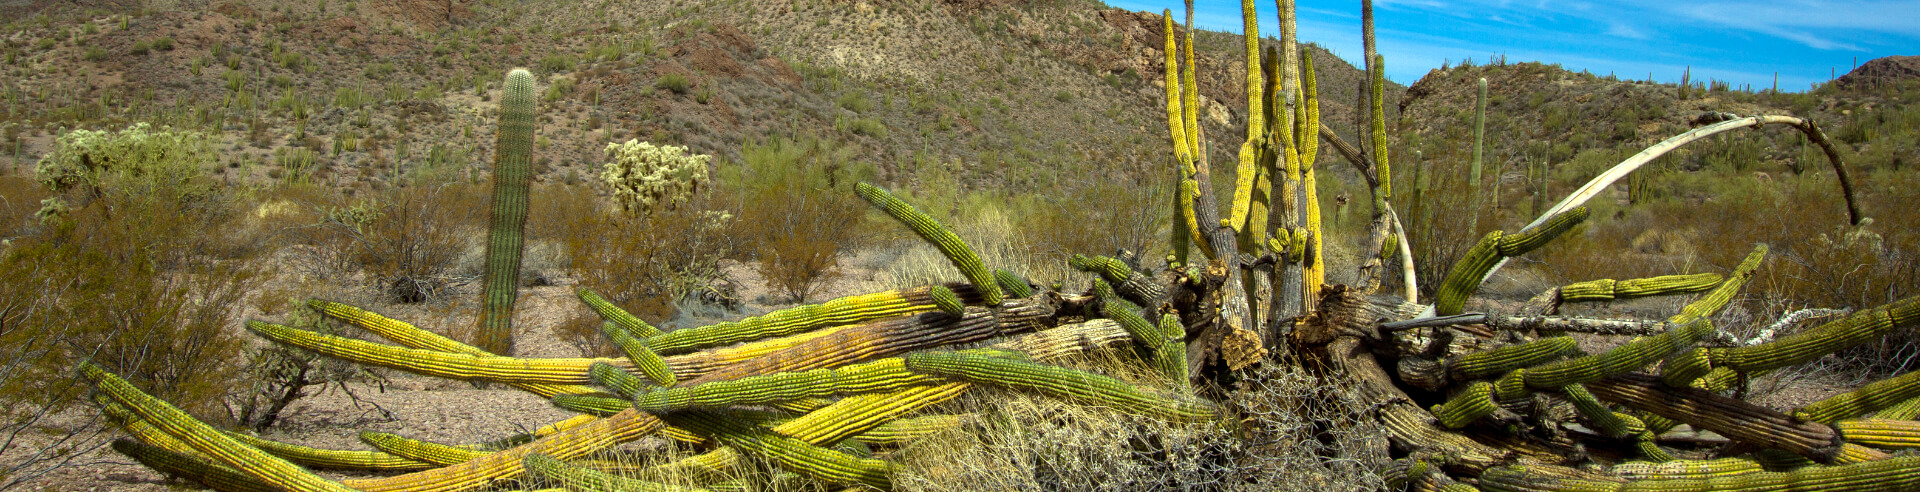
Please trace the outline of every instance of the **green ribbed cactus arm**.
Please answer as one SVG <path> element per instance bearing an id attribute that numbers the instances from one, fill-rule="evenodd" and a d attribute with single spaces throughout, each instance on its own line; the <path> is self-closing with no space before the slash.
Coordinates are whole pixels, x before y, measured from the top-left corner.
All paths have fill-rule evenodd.
<path id="1" fill-rule="evenodd" d="M 936 285 L 931 288 L 930 295 L 935 305 L 942 311 L 954 316 L 963 316 L 965 311 L 965 305 L 953 291 L 944 286 L 940 286 Z"/>
<path id="2" fill-rule="evenodd" d="M 1874 382 L 1854 390 L 1838 394 L 1805 406 L 1792 412 L 1795 417 L 1804 421 L 1828 423 L 1860 416 L 1898 405 L 1906 401 L 1920 396 L 1920 372 L 1910 372 L 1899 376 Z"/>
<path id="3" fill-rule="evenodd" d="M 1566 356 L 1578 353 L 1577 344 L 1571 337 L 1555 336 L 1520 344 L 1506 346 L 1484 351 L 1459 355 L 1449 359 L 1447 365 L 1451 377 L 1457 380 L 1469 380 L 1489 377 L 1516 369 L 1536 365 Z"/>
<path id="4" fill-rule="evenodd" d="M 918 235 L 938 248 L 947 258 L 980 293 L 987 306 L 998 306 L 1004 297 L 990 271 L 978 255 L 948 227 L 884 190 L 868 183 L 859 183 L 856 187 L 857 194 L 905 225 Z"/>
<path id="5" fill-rule="evenodd" d="M 757 404 L 808 398 L 828 397 L 837 394 L 866 393 L 897 390 L 909 386 L 940 382 L 942 378 L 919 374 L 907 369 L 902 359 L 895 357 L 837 368 L 778 373 L 674 388 L 660 389 L 638 394 L 633 401 L 634 408 L 655 413 L 687 409 Z"/>
<path id="6" fill-rule="evenodd" d="M 1010 271 L 1003 269 L 994 269 L 995 280 L 1001 288 L 1010 298 L 1019 299 L 1030 297 L 1033 293 L 1033 289 L 1028 280 Z"/>
<path id="7" fill-rule="evenodd" d="M 496 355 L 416 327 L 410 324 L 350 305 L 316 299 L 307 301 L 307 305 L 328 316 L 336 318 L 409 348 L 481 356 L 491 356 Z M 516 388 L 547 398 L 561 394 L 583 394 L 594 393 L 593 389 L 585 386 L 525 383 L 512 385 Z"/>
<path id="8" fill-rule="evenodd" d="M 1482 182 L 1483 154 L 1486 110 L 1488 95 L 1488 82 L 1484 77 L 1477 80 L 1477 88 L 1476 106 L 1474 118 L 1474 140 L 1472 158 L 1469 169 L 1468 182 L 1473 189 L 1474 203 L 1477 207 L 1480 201 Z"/>
<path id="9" fill-rule="evenodd" d="M 563 485 L 566 489 L 581 492 L 691 492 L 704 489 L 691 489 L 618 476 L 584 467 L 571 465 L 542 454 L 532 453 L 523 457 L 523 465 L 530 475 Z"/>
<path id="10" fill-rule="evenodd" d="M 1688 275 L 1674 275 L 1618 281 L 1610 279 L 1601 279 L 1571 284 L 1560 288 L 1560 301 L 1565 302 L 1601 302 L 1644 297 L 1702 292 L 1710 289 L 1722 282 L 1724 277 L 1711 273 Z"/>
<path id="11" fill-rule="evenodd" d="M 925 288 L 908 291 L 891 291 L 838 298 L 824 303 L 794 307 L 736 321 L 678 330 L 646 339 L 646 345 L 657 353 L 668 354 L 764 338 L 788 335 L 829 326 L 841 325 L 936 310 Z"/>
<path id="12" fill-rule="evenodd" d="M 1850 443 L 1885 449 L 1913 449 L 1920 448 L 1920 422 L 1909 420 L 1875 419 L 1851 419 L 1835 422 L 1834 426 L 1845 440 Z"/>
<path id="13" fill-rule="evenodd" d="M 111 444 L 112 449 L 156 471 L 199 483 L 220 492 L 277 492 L 281 490 L 231 468 L 196 457 L 121 437 Z"/>
<path id="14" fill-rule="evenodd" d="M 627 357 L 639 371 L 655 384 L 664 387 L 674 386 L 677 382 L 674 372 L 665 360 L 637 338 L 638 334 L 615 322 L 609 321 L 602 325 L 601 330 Z"/>
<path id="15" fill-rule="evenodd" d="M 1184 337 L 1184 328 L 1179 324 L 1178 316 L 1172 316 L 1173 328 L 1181 330 L 1179 337 L 1170 337 L 1164 317 L 1161 324 L 1157 325 L 1143 317 L 1136 308 L 1117 302 L 1105 302 L 1103 306 L 1103 315 L 1115 321 L 1130 335 L 1161 375 L 1172 381 L 1187 381 L 1186 347 Z"/>
<path id="16" fill-rule="evenodd" d="M 1656 463 L 1640 461 L 1620 463 L 1610 468 L 1611 472 L 1627 480 L 1662 480 L 1707 479 L 1719 477 L 1728 477 L 1767 472 L 1760 462 L 1744 458 L 1722 458 L 1710 460 L 1676 460 Z"/>
<path id="17" fill-rule="evenodd" d="M 255 447 L 299 465 L 322 469 L 386 471 L 412 471 L 433 468 L 435 464 L 376 451 L 329 450 L 278 442 L 236 432 L 227 432 L 228 436 L 244 444 Z"/>
<path id="18" fill-rule="evenodd" d="M 366 431 L 362 431 L 357 435 L 361 441 L 385 452 L 443 466 L 461 464 L 489 453 L 449 445 L 408 438 L 389 433 Z"/>
<path id="19" fill-rule="evenodd" d="M 597 362 L 589 367 L 588 374 L 589 379 L 595 384 L 610 390 L 624 398 L 630 398 L 635 395 L 650 389 L 648 384 L 631 373 L 610 364 Z"/>
<path id="20" fill-rule="evenodd" d="M 1790 335 L 1771 342 L 1742 347 L 1697 349 L 1683 356 L 1662 375 L 1671 384 L 1689 382 L 1717 368 L 1728 368 L 1740 372 L 1753 373 L 1806 363 L 1837 351 L 1879 339 L 1895 330 L 1909 328 L 1920 323 L 1920 296 L 1901 300 L 1869 310 L 1860 311 L 1846 317 L 1825 323 L 1815 328 Z M 1900 400 L 1883 402 L 1882 408 Z"/>
<path id="21" fill-rule="evenodd" d="M 1608 408 L 1581 384 L 1571 384 L 1562 388 L 1564 394 L 1580 413 L 1599 430 L 1610 438 L 1622 438 L 1639 435 L 1646 432 L 1644 423 L 1633 417 L 1617 413 Z"/>
<path id="22" fill-rule="evenodd" d="M 1464 254 L 1443 279 L 1435 298 L 1435 313 L 1444 316 L 1458 315 L 1463 311 L 1466 300 L 1475 292 L 1495 265 L 1503 258 L 1518 256 L 1544 245 L 1586 219 L 1589 213 L 1584 206 L 1554 216 L 1538 227 L 1518 233 L 1506 234 L 1500 231 L 1491 231 Z"/>
<path id="23" fill-rule="evenodd" d="M 1676 325 L 1667 332 L 1638 339 L 1598 354 L 1564 360 L 1526 369 L 1526 383 L 1529 388 L 1543 390 L 1558 388 L 1568 384 L 1583 383 L 1634 371 L 1684 350 L 1715 332 L 1712 324 L 1703 318 L 1688 323 Z"/>
<path id="24" fill-rule="evenodd" d="M 1430 410 L 1442 426 L 1449 428 L 1460 428 L 1491 414 L 1499 408 L 1494 400 L 1494 385 L 1486 382 L 1475 382 L 1455 395 L 1447 402 L 1433 406 Z"/>
<path id="25" fill-rule="evenodd" d="M 634 406 L 628 399 L 609 397 L 581 395 L 560 395 L 549 400 L 555 407 L 574 412 L 602 417 L 611 416 Z"/>
<path id="26" fill-rule="evenodd" d="M 598 314 L 602 319 L 619 324 L 635 337 L 646 338 L 660 335 L 661 331 L 636 317 L 589 289 L 581 288 L 575 292 L 581 301 Z"/>
<path id="27" fill-rule="evenodd" d="M 958 428 L 967 424 L 973 418 L 968 415 L 930 415 L 920 417 L 906 418 L 889 421 L 853 437 L 871 445 L 900 445 L 920 438 Z"/>
<path id="28" fill-rule="evenodd" d="M 275 488 L 294 491 L 329 491 L 348 492 L 353 489 L 309 472 L 283 459 L 239 442 L 167 403 L 144 393 L 133 387 L 130 383 L 90 362 L 81 362 L 79 373 L 98 390 L 142 419 L 222 464 L 233 468 Z"/>
<path id="29" fill-rule="evenodd" d="M 816 444 L 837 442 L 863 433 L 908 414 L 955 398 L 972 385 L 964 383 L 941 384 L 910 387 L 891 392 L 862 394 L 850 396 L 773 427 L 774 432 Z"/>
<path id="30" fill-rule="evenodd" d="M 1079 254 L 1074 254 L 1069 261 L 1070 266 L 1078 270 L 1099 274 L 1110 283 L 1116 285 L 1124 283 L 1135 273 L 1123 262 L 1117 259 L 1098 255 L 1090 256 Z"/>
<path id="31" fill-rule="evenodd" d="M 1912 420 L 1920 416 L 1920 397 L 1911 398 L 1879 411 L 1872 416 L 1875 418 L 1897 420 Z"/>
<path id="32" fill-rule="evenodd" d="M 250 331 L 275 342 L 306 349 L 331 357 L 367 365 L 383 367 L 448 379 L 518 383 L 581 384 L 589 382 L 586 371 L 593 362 L 612 359 L 558 359 L 487 357 L 396 347 L 250 320 L 246 326 Z"/>
<path id="33" fill-rule="evenodd" d="M 1372 59 L 1372 66 L 1368 67 L 1372 90 L 1369 92 L 1371 133 L 1373 142 L 1373 150 L 1374 166 L 1379 184 L 1379 192 L 1375 198 L 1376 202 L 1383 204 L 1391 199 L 1392 193 L 1389 159 L 1390 154 L 1386 130 L 1386 121 L 1384 97 L 1385 88 L 1384 65 L 1384 56 L 1375 54 Z M 1376 207 L 1376 210 L 1384 210 L 1386 207 Z"/>
<path id="34" fill-rule="evenodd" d="M 1643 480 L 1621 484 L 1598 480 L 1535 476 L 1529 476 L 1525 467 L 1513 466 L 1490 469 L 1481 476 L 1482 489 L 1492 491 L 1638 491 L 1643 490 L 1716 492 L 1721 491 L 1831 491 L 1837 492 L 1911 490 L 1920 486 L 1920 457 L 1909 456 L 1831 467 L 1811 466 L 1788 472 L 1752 472 L 1717 477 Z"/>
<path id="35" fill-rule="evenodd" d="M 493 192 L 484 270 L 482 306 L 478 321 L 477 344 L 480 349 L 499 355 L 513 355 L 513 347 L 511 320 L 518 287 L 532 169 L 532 156 L 537 115 L 535 82 L 531 73 L 524 69 L 514 69 L 507 76 L 502 88 L 493 173 Z"/>
<path id="36" fill-rule="evenodd" d="M 1769 252 L 1769 247 L 1764 244 L 1756 244 L 1754 250 L 1720 283 L 1700 298 L 1682 308 L 1680 313 L 1668 319 L 1669 323 L 1684 323 L 1710 316 L 1718 312 L 1728 304 L 1762 264 Z"/>
<path id="37" fill-rule="evenodd" d="M 711 436 L 720 442 L 745 454 L 760 456 L 770 460 L 782 468 L 820 480 L 836 483 L 860 484 L 885 490 L 891 487 L 891 465 L 879 459 L 857 457 L 846 453 L 818 446 L 805 441 L 749 425 L 742 425 L 716 414 L 698 411 L 669 414 L 665 418 L 677 426 Z"/>
<path id="38" fill-rule="evenodd" d="M 1217 416 L 1217 411 L 1211 404 L 1177 400 L 1155 394 L 1113 378 L 1066 368 L 1006 358 L 948 352 L 925 352 L 908 355 L 906 359 L 908 367 L 916 371 L 970 382 L 1038 392 L 1052 396 L 1098 405 L 1110 405 L 1127 412 L 1177 420 L 1208 420 Z"/>

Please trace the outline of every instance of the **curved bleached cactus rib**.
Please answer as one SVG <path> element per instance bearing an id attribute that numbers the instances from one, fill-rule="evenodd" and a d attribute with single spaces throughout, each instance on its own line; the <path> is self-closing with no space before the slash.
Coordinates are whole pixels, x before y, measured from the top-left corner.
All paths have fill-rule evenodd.
<path id="1" fill-rule="evenodd" d="M 89 361 L 80 363 L 79 373 L 95 387 L 142 419 L 189 446 L 223 464 L 277 489 L 296 491 L 330 491 L 347 492 L 354 489 L 311 473 L 283 459 L 242 443 L 160 400 L 140 391 L 124 380 Z"/>

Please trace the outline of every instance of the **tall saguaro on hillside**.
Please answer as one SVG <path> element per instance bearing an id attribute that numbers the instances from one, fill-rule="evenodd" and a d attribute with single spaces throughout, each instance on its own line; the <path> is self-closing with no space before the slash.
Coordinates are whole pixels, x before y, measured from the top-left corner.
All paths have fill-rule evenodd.
<path id="1" fill-rule="evenodd" d="M 482 309 L 478 322 L 478 344 L 481 349 L 499 355 L 513 355 L 513 343 L 511 321 L 519 280 L 519 267 L 524 248 L 524 233 L 527 214 L 536 113 L 534 78 L 526 69 L 515 69 L 508 74 L 502 92 L 493 177 L 493 192 L 484 270 Z"/>

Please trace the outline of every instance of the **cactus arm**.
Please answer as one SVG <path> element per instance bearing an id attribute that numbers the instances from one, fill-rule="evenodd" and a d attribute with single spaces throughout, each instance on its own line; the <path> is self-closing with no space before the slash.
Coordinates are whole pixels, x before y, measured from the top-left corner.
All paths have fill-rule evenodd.
<path id="1" fill-rule="evenodd" d="M 1688 275 L 1674 275 L 1616 281 L 1611 279 L 1601 279 L 1571 284 L 1560 288 L 1560 302 L 1598 302 L 1654 296 L 1701 292 L 1708 290 L 1719 284 L 1723 279 L 1721 275 L 1710 273 Z"/>
<path id="2" fill-rule="evenodd" d="M 837 368 L 778 373 L 644 392 L 634 398 L 632 405 L 642 411 L 656 413 L 687 409 L 757 404 L 812 397 L 825 397 L 840 393 L 864 393 L 896 390 L 909 386 L 939 382 L 940 378 L 917 374 L 907 369 L 902 359 L 895 357 Z"/>
<path id="3" fill-rule="evenodd" d="M 257 321 L 249 321 L 246 326 L 251 331 L 269 340 L 314 351 L 323 355 L 353 362 L 449 379 L 516 383 L 581 384 L 589 382 L 587 371 L 592 363 L 611 359 L 564 359 L 485 357 L 397 347 L 330 335 Z"/>
<path id="4" fill-rule="evenodd" d="M 844 297 L 817 304 L 794 307 L 736 321 L 679 330 L 645 339 L 646 345 L 656 353 L 667 354 L 769 337 L 784 336 L 829 326 L 848 324 L 935 310 L 926 287 L 904 291 L 892 291 Z"/>
<path id="5" fill-rule="evenodd" d="M 933 374 L 980 384 L 988 384 L 1032 391 L 1091 404 L 1112 405 L 1123 411 L 1177 420 L 1207 420 L 1217 416 L 1217 410 L 1209 404 L 1176 400 L 1154 394 L 1113 378 L 1066 368 L 998 357 L 957 353 L 923 352 L 906 356 L 907 366 L 917 372 Z"/>
<path id="6" fill-rule="evenodd" d="M 1010 271 L 1003 269 L 995 269 L 994 274 L 995 279 L 1001 288 L 1010 298 L 1017 299 L 1027 298 L 1033 294 L 1033 287 L 1026 279 Z"/>
<path id="7" fill-rule="evenodd" d="M 276 492 L 280 490 L 232 468 L 158 446 L 147 444 L 130 439 L 123 438 L 114 440 L 111 445 L 114 450 L 137 461 L 143 465 L 160 472 L 194 481 L 220 492 Z"/>
<path id="8" fill-rule="evenodd" d="M 1175 162 L 1175 184 L 1174 225 L 1171 229 L 1175 260 L 1179 264 L 1188 264 L 1188 241 L 1202 241 L 1200 249 L 1210 255 L 1210 251 L 1203 245 L 1206 238 L 1199 230 L 1193 206 L 1197 185 L 1193 180 L 1195 157 L 1187 145 L 1186 126 L 1184 121 L 1183 96 L 1179 75 L 1178 45 L 1170 9 L 1163 12 L 1164 62 L 1167 121 L 1174 150 Z"/>
<path id="9" fill-rule="evenodd" d="M 891 466 L 884 461 L 870 458 L 861 458 L 756 427 L 741 425 L 715 414 L 696 411 L 670 414 L 666 417 L 675 424 L 703 434 L 712 436 L 720 442 L 745 454 L 765 457 L 788 470 L 829 482 L 861 484 L 885 490 L 891 486 Z"/>
<path id="10" fill-rule="evenodd" d="M 1529 342 L 1455 356 L 1448 360 L 1447 369 L 1454 380 L 1469 380 L 1489 377 L 1516 369 L 1536 365 L 1578 352 L 1577 344 L 1571 337 L 1558 336 L 1545 338 Z"/>
<path id="11" fill-rule="evenodd" d="M 1920 324 L 1920 296 L 1893 302 L 1873 309 L 1860 311 L 1846 317 L 1770 342 L 1743 347 L 1696 349 L 1680 358 L 1680 363 L 1672 366 L 1662 375 L 1672 384 L 1688 382 L 1717 368 L 1726 368 L 1751 373 L 1805 363 L 1836 351 L 1878 339 L 1895 330 Z M 1871 404 L 1879 408 L 1898 403 L 1897 399 Z M 1822 417 L 1824 421 L 1853 416 L 1829 414 Z M 1908 394 L 1913 390 L 1901 389 L 1893 394 Z M 1903 376 L 1894 380 L 1905 381 L 1907 377 Z M 1903 382 L 1890 384 L 1909 385 Z"/>
<path id="12" fill-rule="evenodd" d="M 1172 316 L 1173 329 L 1182 330 L 1178 337 L 1169 337 L 1170 330 L 1166 325 L 1166 319 L 1158 326 L 1141 316 L 1137 310 L 1125 307 L 1118 303 L 1107 302 L 1103 307 L 1103 314 L 1109 319 L 1116 321 L 1125 329 L 1144 352 L 1159 372 L 1170 381 L 1187 381 L 1187 366 L 1185 354 L 1184 329 L 1180 327 L 1178 316 Z"/>
<path id="13" fill-rule="evenodd" d="M 483 284 L 482 310 L 478 322 L 478 347 L 497 355 L 512 355 L 514 348 L 511 329 L 511 319 L 516 298 L 524 239 L 536 122 L 535 83 L 532 74 L 524 69 L 513 69 L 503 84 L 493 177 L 493 191 Z"/>
<path id="14" fill-rule="evenodd" d="M 1811 422 L 1831 423 L 1892 407 L 1910 399 L 1920 396 L 1920 372 L 1910 372 L 1902 375 L 1871 383 L 1854 390 L 1838 394 L 1805 406 L 1792 412 L 1795 418 Z"/>
<path id="15" fill-rule="evenodd" d="M 1490 232 L 1463 255 L 1442 281 L 1440 289 L 1435 298 L 1434 313 L 1442 316 L 1458 315 L 1463 311 L 1466 300 L 1476 291 L 1487 275 L 1503 258 L 1517 256 L 1538 248 L 1586 219 L 1588 214 L 1586 208 L 1578 208 L 1556 216 L 1545 225 L 1510 235 L 1497 231 Z"/>
<path id="16" fill-rule="evenodd" d="M 997 309 L 969 308 L 965 316 L 959 317 L 938 313 L 882 320 L 809 340 L 772 354 L 730 365 L 682 383 L 689 385 L 781 372 L 804 371 L 893 356 L 933 347 L 978 341 L 998 336 L 1034 331 L 1053 315 L 1052 306 L 1036 300 L 1015 300 L 1004 303 Z"/>
<path id="17" fill-rule="evenodd" d="M 664 422 L 649 415 L 633 411 L 625 411 L 610 417 L 593 421 L 510 449 L 477 457 L 455 465 L 397 476 L 346 481 L 347 485 L 369 492 L 389 491 L 432 492 L 468 490 L 482 486 L 496 480 L 518 476 L 523 472 L 522 459 L 527 453 L 539 453 L 562 459 L 571 459 L 621 443 L 634 440 L 657 431 L 664 426 Z"/>
<path id="18" fill-rule="evenodd" d="M 549 401 L 556 407 L 573 412 L 603 417 L 611 416 L 634 406 L 628 399 L 583 395 L 559 395 Z"/>
<path id="19" fill-rule="evenodd" d="M 528 454 L 523 459 L 523 465 L 531 475 L 558 483 L 570 490 L 585 492 L 691 492 L 704 489 L 690 489 L 623 477 L 583 467 L 571 465 L 545 455 L 537 454 Z"/>
<path id="20" fill-rule="evenodd" d="M 1591 422 L 1605 435 L 1616 439 L 1646 433 L 1645 425 L 1637 419 L 1614 412 L 1609 409 L 1580 384 L 1571 384 L 1562 388 L 1567 399 L 1573 403 L 1577 410 Z"/>
<path id="21" fill-rule="evenodd" d="M 1076 254 L 1069 261 L 1069 265 L 1078 270 L 1096 273 L 1113 286 L 1118 294 L 1134 302 L 1146 305 L 1157 304 L 1167 296 L 1165 287 L 1149 276 L 1135 271 L 1124 262 L 1118 259 L 1099 255 L 1091 256 Z"/>
<path id="22" fill-rule="evenodd" d="M 672 387 L 676 382 L 675 373 L 668 363 L 636 337 L 639 333 L 631 332 L 625 326 L 609 320 L 602 325 L 601 330 L 627 357 L 639 371 L 655 384 L 664 387 Z"/>
<path id="23" fill-rule="evenodd" d="M 942 311 L 954 316 L 964 316 L 964 304 L 953 291 L 943 286 L 933 286 L 930 292 L 931 297 L 935 305 Z"/>
<path id="24" fill-rule="evenodd" d="M 307 301 L 307 305 L 326 315 L 336 318 L 409 348 L 473 355 L 483 357 L 496 355 L 416 327 L 410 324 L 350 305 L 316 299 Z M 521 383 L 512 386 L 545 398 L 561 394 L 585 394 L 594 392 L 593 388 L 577 385 L 564 385 Z"/>
<path id="25" fill-rule="evenodd" d="M 968 280 L 981 295 L 987 306 L 998 306 L 1004 297 L 990 271 L 975 252 L 948 227 L 884 190 L 867 183 L 856 184 L 856 193 L 907 226 L 922 238 L 936 246 L 942 253 Z"/>
<path id="26" fill-rule="evenodd" d="M 1920 422 L 1908 420 L 1874 419 L 1847 419 L 1833 424 L 1847 442 L 1884 449 L 1909 449 L 1920 448 Z"/>
<path id="27" fill-rule="evenodd" d="M 283 458 L 296 464 L 312 468 L 344 470 L 412 471 L 433 468 L 436 464 L 376 451 L 329 450 L 278 442 L 237 432 L 226 432 L 228 436 L 242 443 Z"/>
<path id="28" fill-rule="evenodd" d="M 899 419 L 886 422 L 853 437 L 870 445 L 901 445 L 925 437 L 961 427 L 971 420 L 969 415 L 930 415 L 927 416 Z"/>
<path id="29" fill-rule="evenodd" d="M 1873 418 L 1896 420 L 1913 420 L 1916 416 L 1920 416 L 1920 397 L 1917 397 L 1908 399 L 1896 404 L 1880 410 L 1873 415 Z"/>
<path id="30" fill-rule="evenodd" d="M 816 444 L 835 442 L 864 433 L 904 415 L 957 397 L 972 385 L 965 383 L 946 383 L 911 387 L 891 392 L 853 395 L 797 418 L 773 427 L 773 432 Z"/>
<path id="31" fill-rule="evenodd" d="M 1804 422 L 1772 410 L 1740 400 L 1695 388 L 1677 388 L 1665 386 L 1655 377 L 1647 375 L 1627 374 L 1589 383 L 1585 385 L 1598 397 L 1715 432 L 1741 442 L 1789 451 L 1822 463 L 1833 463 L 1843 458 L 1843 443 L 1832 427 L 1822 424 Z M 1877 451 L 1853 451 L 1870 457 Z"/>
<path id="32" fill-rule="evenodd" d="M 406 438 L 395 434 L 369 431 L 362 431 L 357 435 L 362 442 L 388 453 L 440 466 L 456 465 L 490 454 L 485 452 L 421 440 Z"/>
<path id="33" fill-rule="evenodd" d="M 606 363 L 596 362 L 589 367 L 588 374 L 589 379 L 595 384 L 604 387 L 625 398 L 630 398 L 637 394 L 648 390 L 648 385 L 639 378 L 625 370 Z"/>
<path id="34" fill-rule="evenodd" d="M 1631 481 L 1650 480 L 1706 479 L 1722 477 L 1730 477 L 1767 472 L 1760 463 L 1750 459 L 1740 458 L 1723 458 L 1711 460 L 1679 460 L 1657 463 L 1643 461 L 1622 463 L 1612 466 L 1609 471 L 1620 477 Z"/>
<path id="35" fill-rule="evenodd" d="M 296 491 L 334 491 L 347 492 L 352 490 L 338 483 L 313 474 L 283 459 L 239 442 L 167 403 L 142 392 L 121 378 L 88 361 L 80 364 L 79 371 L 94 387 L 144 420 L 220 463 L 233 468 L 275 488 Z"/>
<path id="36" fill-rule="evenodd" d="M 664 357 L 668 365 L 674 369 L 676 378 L 682 380 L 695 378 L 720 368 L 780 351 L 805 342 L 862 326 L 863 325 L 840 325 L 796 334 L 692 353 Z"/>
<path id="37" fill-rule="evenodd" d="M 580 300 L 605 320 L 617 323 L 635 337 L 646 338 L 659 335 L 661 331 L 627 312 L 590 289 L 582 288 L 575 291 Z"/>

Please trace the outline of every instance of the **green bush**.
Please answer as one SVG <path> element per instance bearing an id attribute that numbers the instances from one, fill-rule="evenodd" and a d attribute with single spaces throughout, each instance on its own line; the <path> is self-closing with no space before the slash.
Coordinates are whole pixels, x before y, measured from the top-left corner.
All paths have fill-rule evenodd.
<path id="1" fill-rule="evenodd" d="M 728 183 L 740 220 L 736 230 L 748 244 L 744 252 L 750 254 L 752 263 L 770 286 L 800 302 L 805 302 L 828 282 L 842 275 L 841 262 L 862 238 L 861 220 L 868 206 L 851 191 L 854 184 L 877 177 L 872 165 L 852 159 L 856 149 L 825 141 L 777 139 L 766 143 L 745 146 L 740 163 L 722 167 L 723 182 Z"/>
<path id="2" fill-rule="evenodd" d="M 655 84 L 656 88 L 670 91 L 676 94 L 684 95 L 690 89 L 691 85 L 690 81 L 684 75 L 676 74 L 666 74 L 658 79 Z"/>

